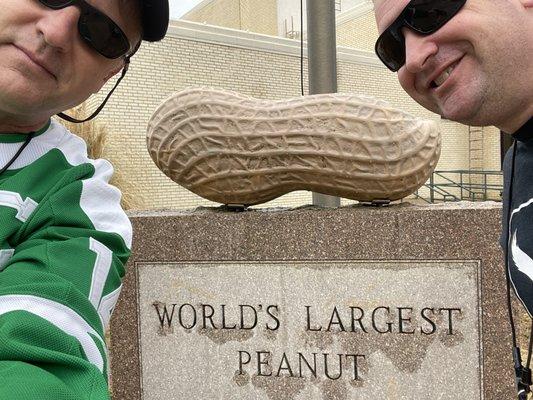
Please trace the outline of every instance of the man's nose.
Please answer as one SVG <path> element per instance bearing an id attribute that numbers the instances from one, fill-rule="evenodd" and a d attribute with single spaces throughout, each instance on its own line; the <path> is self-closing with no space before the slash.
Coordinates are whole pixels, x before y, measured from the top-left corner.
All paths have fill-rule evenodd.
<path id="1" fill-rule="evenodd" d="M 411 73 L 417 73 L 424 69 L 426 64 L 438 51 L 438 47 L 435 42 L 431 39 L 431 35 L 421 35 L 408 28 L 403 28 L 402 32 L 405 39 L 405 47 L 406 55 L 405 68 Z"/>
<path id="2" fill-rule="evenodd" d="M 80 16 L 80 10 L 75 6 L 69 6 L 62 9 L 56 10 L 49 9 L 44 16 L 39 21 L 36 26 L 36 27 L 41 34 L 45 42 L 50 46 L 63 51 L 67 51 L 78 38 L 78 29 L 77 27 Z"/>

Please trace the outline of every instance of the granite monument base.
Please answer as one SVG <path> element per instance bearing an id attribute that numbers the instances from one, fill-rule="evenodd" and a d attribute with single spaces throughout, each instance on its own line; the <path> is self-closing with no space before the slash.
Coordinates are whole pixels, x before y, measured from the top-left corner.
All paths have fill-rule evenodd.
<path id="1" fill-rule="evenodd" d="M 112 321 L 112 382 L 114 399 L 128 400 L 219 399 L 245 400 L 354 399 L 503 399 L 514 398 L 510 335 L 506 306 L 504 269 L 499 244 L 501 206 L 495 203 L 458 203 L 449 205 L 417 206 L 403 204 L 380 208 L 357 206 L 329 210 L 310 207 L 288 210 L 255 210 L 238 213 L 206 208 L 188 212 L 147 212 L 131 215 L 134 228 L 134 248 L 122 294 Z"/>

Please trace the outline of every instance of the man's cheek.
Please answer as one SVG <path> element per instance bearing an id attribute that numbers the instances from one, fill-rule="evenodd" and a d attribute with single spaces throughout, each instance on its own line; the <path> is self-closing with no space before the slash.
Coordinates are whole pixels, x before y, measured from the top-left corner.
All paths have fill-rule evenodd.
<path id="1" fill-rule="evenodd" d="M 398 79 L 400 84 L 406 93 L 408 93 L 415 100 L 418 96 L 416 89 L 415 80 L 413 75 L 406 72 L 405 67 L 402 67 L 398 72 Z"/>
<path id="2" fill-rule="evenodd" d="M 428 92 L 416 86 L 416 80 L 413 74 L 407 73 L 404 67 L 398 71 L 398 76 L 399 82 L 405 92 L 414 100 L 419 104 L 426 108 L 436 113 L 437 106 L 429 96 L 428 98 Z"/>

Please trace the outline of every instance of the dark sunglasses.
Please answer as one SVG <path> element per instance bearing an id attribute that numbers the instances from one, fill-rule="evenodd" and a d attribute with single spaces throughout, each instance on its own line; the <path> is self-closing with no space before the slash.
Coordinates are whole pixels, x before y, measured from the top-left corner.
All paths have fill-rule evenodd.
<path id="1" fill-rule="evenodd" d="M 119 26 L 109 17 L 83 0 L 39 0 L 41 4 L 49 8 L 56 10 L 72 6 L 78 6 L 81 12 L 78 22 L 78 29 L 82 39 L 95 50 L 103 56 L 110 59 L 115 59 L 127 55 L 130 49 L 130 44 L 128 38 Z"/>
<path id="2" fill-rule="evenodd" d="M 420 34 L 427 35 L 434 33 L 447 23 L 450 19 L 454 17 L 464 5 L 467 0 L 411 0 L 398 17 L 379 37 L 375 46 L 375 52 L 380 59 L 391 71 L 396 72 L 405 64 L 406 58 L 405 39 L 401 31 L 403 27 L 407 27 Z"/>

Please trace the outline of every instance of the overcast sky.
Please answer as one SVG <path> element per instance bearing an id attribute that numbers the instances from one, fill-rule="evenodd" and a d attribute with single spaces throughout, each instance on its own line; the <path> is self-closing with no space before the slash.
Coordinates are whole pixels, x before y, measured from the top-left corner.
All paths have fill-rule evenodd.
<path id="1" fill-rule="evenodd" d="M 170 10 L 170 19 L 178 19 L 184 14 L 195 6 L 203 0 L 169 0 Z"/>

